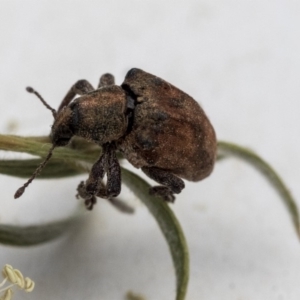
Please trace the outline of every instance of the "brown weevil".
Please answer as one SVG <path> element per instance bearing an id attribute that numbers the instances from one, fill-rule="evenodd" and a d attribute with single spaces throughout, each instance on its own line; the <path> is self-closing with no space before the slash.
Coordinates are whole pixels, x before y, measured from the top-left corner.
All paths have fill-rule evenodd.
<path id="1" fill-rule="evenodd" d="M 91 210 L 96 201 L 96 197 L 111 199 L 119 195 L 121 188 L 121 170 L 115 151 L 120 151 L 123 155 L 134 167 L 139 168 L 148 176 L 160 184 L 151 188 L 149 193 L 162 197 L 165 201 L 174 202 L 174 194 L 179 194 L 185 186 L 181 178 L 191 181 L 200 181 L 209 175 L 212 171 L 216 156 L 216 138 L 214 130 L 205 113 L 196 101 L 188 95 L 174 86 L 160 78 L 133 67 L 127 74 L 123 83 L 119 86 L 115 85 L 114 78 L 111 74 L 104 74 L 101 78 L 96 91 L 87 80 L 81 80 L 74 84 L 64 98 L 57 111 L 50 107 L 37 92 L 27 87 L 27 91 L 36 94 L 47 108 L 52 111 L 54 118 L 50 137 L 53 145 L 45 159 L 36 170 L 31 177 L 15 194 L 15 198 L 21 197 L 25 189 L 40 172 L 50 158 L 55 147 L 66 146 L 73 136 L 80 136 L 101 146 L 103 150 L 100 157 L 93 166 L 86 182 L 82 182 L 78 188 L 78 195 L 85 199 L 86 207 Z M 105 175 L 107 176 L 106 184 L 102 181 Z M 80 96 L 74 100 L 76 95 Z"/>

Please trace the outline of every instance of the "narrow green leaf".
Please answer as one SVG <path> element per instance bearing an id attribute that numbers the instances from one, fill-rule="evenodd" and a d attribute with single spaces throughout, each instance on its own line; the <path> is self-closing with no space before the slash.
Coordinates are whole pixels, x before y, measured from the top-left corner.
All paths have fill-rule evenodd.
<path id="1" fill-rule="evenodd" d="M 17 246 L 28 246 L 35 245 L 47 242 L 52 240 L 58 237 L 64 233 L 74 225 L 76 221 L 78 221 L 80 214 L 77 213 L 76 216 L 69 217 L 67 219 L 49 223 L 31 226 L 20 226 L 0 224 L 0 243 L 8 245 Z"/>
<path id="2" fill-rule="evenodd" d="M 279 194 L 280 195 L 290 214 L 295 228 L 299 238 L 300 238 L 300 223 L 298 210 L 296 202 L 293 198 L 291 194 L 281 178 L 269 164 L 256 154 L 250 150 L 234 144 L 226 142 L 218 141 L 218 155 L 223 158 L 231 156 L 240 158 L 246 161 L 252 165 L 260 171 L 264 175 Z"/>
<path id="3" fill-rule="evenodd" d="M 9 135 L 0 135 L 0 150 L 4 150 L 18 152 L 22 152 L 43 157 L 47 155 L 52 145 L 52 144 L 44 142 L 42 138 L 39 140 Z M 84 150 L 75 150 L 68 147 L 61 147 L 55 149 L 53 153 L 53 158 L 62 159 L 74 159 L 81 160 L 89 162 L 93 162 L 98 158 L 101 153 L 101 150 L 93 150 L 89 149 L 85 152 Z"/>
<path id="4" fill-rule="evenodd" d="M 165 237 L 170 249 L 176 273 L 177 291 L 176 300 L 184 300 L 186 293 L 188 284 L 189 272 L 189 257 L 187 244 L 181 227 L 173 212 L 170 208 L 167 203 L 156 197 L 149 195 L 149 191 L 150 185 L 140 177 L 126 169 L 122 169 L 122 180 L 139 199 L 145 204 L 156 220 L 162 232 Z"/>
<path id="5" fill-rule="evenodd" d="M 78 175 L 87 172 L 81 165 L 53 158 L 54 159 L 50 160 L 46 166 L 37 178 L 37 179 L 41 179 L 58 178 Z M 42 161 L 42 159 L 29 159 L 27 160 L 0 160 L 0 173 L 3 174 L 23 178 L 29 178 L 38 166 Z"/>

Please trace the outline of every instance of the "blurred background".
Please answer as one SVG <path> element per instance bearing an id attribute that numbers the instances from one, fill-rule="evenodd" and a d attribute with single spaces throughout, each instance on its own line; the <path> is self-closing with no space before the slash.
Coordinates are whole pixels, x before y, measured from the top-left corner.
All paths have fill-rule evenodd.
<path id="1" fill-rule="evenodd" d="M 246 1 L 229 0 L 147 1 L 21 1 L 1 1 L 0 8 L 0 133 L 21 135 L 48 135 L 53 120 L 50 112 L 32 95 L 26 93 L 25 87 L 30 85 L 40 92 L 50 105 L 57 107 L 68 89 L 79 79 L 86 79 L 96 86 L 100 75 L 105 72 L 114 73 L 117 83 L 121 84 L 127 71 L 134 66 L 163 78 L 195 98 L 203 107 L 214 126 L 219 140 L 231 141 L 250 148 L 262 156 L 278 171 L 300 204 L 299 170 L 300 166 L 299 144 L 300 80 L 300 2 L 291 0 L 283 1 L 258 0 Z M 186 183 L 186 188 L 172 206 L 185 232 L 190 249 L 191 265 L 190 281 L 187 299 L 248 299 L 300 299 L 300 246 L 287 212 L 279 197 L 261 175 L 243 162 L 231 159 L 216 164 L 214 173 L 201 183 Z M 32 294 L 18 295 L 24 299 L 123 299 L 128 290 L 143 294 L 147 300 L 175 299 L 175 280 L 172 263 L 166 243 L 155 222 L 144 206 L 131 193 L 125 193 L 137 210 L 133 216 L 121 214 L 104 201 L 99 201 L 94 210 L 78 228 L 59 240 L 41 246 L 29 248 L 16 248 L 0 246 L 0 265 L 11 264 L 36 281 L 36 289 Z M 8 224 L 34 224 L 60 218 L 69 214 L 78 204 L 75 198 L 76 186 L 87 176 L 58 180 L 36 180 L 19 200 L 13 200 L 13 193 L 25 180 L 0 175 L 1 197 L 0 223 Z M 1 158 L 19 158 L 25 155 L 0 152 Z"/>

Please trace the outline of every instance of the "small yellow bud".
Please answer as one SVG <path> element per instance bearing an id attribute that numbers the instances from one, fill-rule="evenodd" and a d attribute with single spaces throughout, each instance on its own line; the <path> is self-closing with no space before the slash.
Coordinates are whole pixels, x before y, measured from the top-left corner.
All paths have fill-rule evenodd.
<path id="1" fill-rule="evenodd" d="M 2 270 L 2 274 L 4 278 L 7 278 L 6 269 L 8 268 L 13 269 L 11 265 L 6 264 L 3 268 Z"/>
<path id="2" fill-rule="evenodd" d="M 25 286 L 25 281 L 23 275 L 18 269 L 14 269 L 14 273 L 17 278 L 17 285 L 21 288 L 23 289 Z"/>
<path id="3" fill-rule="evenodd" d="M 24 290 L 27 292 L 32 292 L 35 286 L 34 280 L 33 282 L 30 278 L 26 277 L 25 280 L 25 286 Z"/>
<path id="4" fill-rule="evenodd" d="M 8 279 L 11 283 L 16 283 L 17 281 L 17 276 L 16 276 L 12 267 L 13 266 L 7 265 L 6 264 L 2 271 L 3 276 Z"/>
<path id="5" fill-rule="evenodd" d="M 7 289 L 4 294 L 1 298 L 1 300 L 11 300 L 12 298 L 13 293 L 11 289 Z"/>

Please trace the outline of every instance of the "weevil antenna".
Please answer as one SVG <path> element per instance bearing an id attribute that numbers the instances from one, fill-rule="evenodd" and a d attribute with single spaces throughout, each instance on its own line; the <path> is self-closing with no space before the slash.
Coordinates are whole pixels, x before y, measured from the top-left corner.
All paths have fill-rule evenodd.
<path id="1" fill-rule="evenodd" d="M 38 167 L 34 172 L 27 182 L 21 187 L 17 190 L 14 196 L 15 199 L 21 197 L 25 190 L 28 186 L 35 178 L 35 177 L 39 175 L 39 174 L 45 166 L 51 157 L 53 151 L 56 146 L 54 144 L 49 151 L 48 154 L 45 159 Z"/>
<path id="2" fill-rule="evenodd" d="M 44 105 L 45 106 L 50 110 L 51 110 L 52 113 L 54 118 L 56 118 L 57 113 L 56 110 L 51 107 L 43 98 L 40 94 L 31 87 L 27 87 L 26 90 L 27 92 L 35 94 L 41 101 Z"/>

